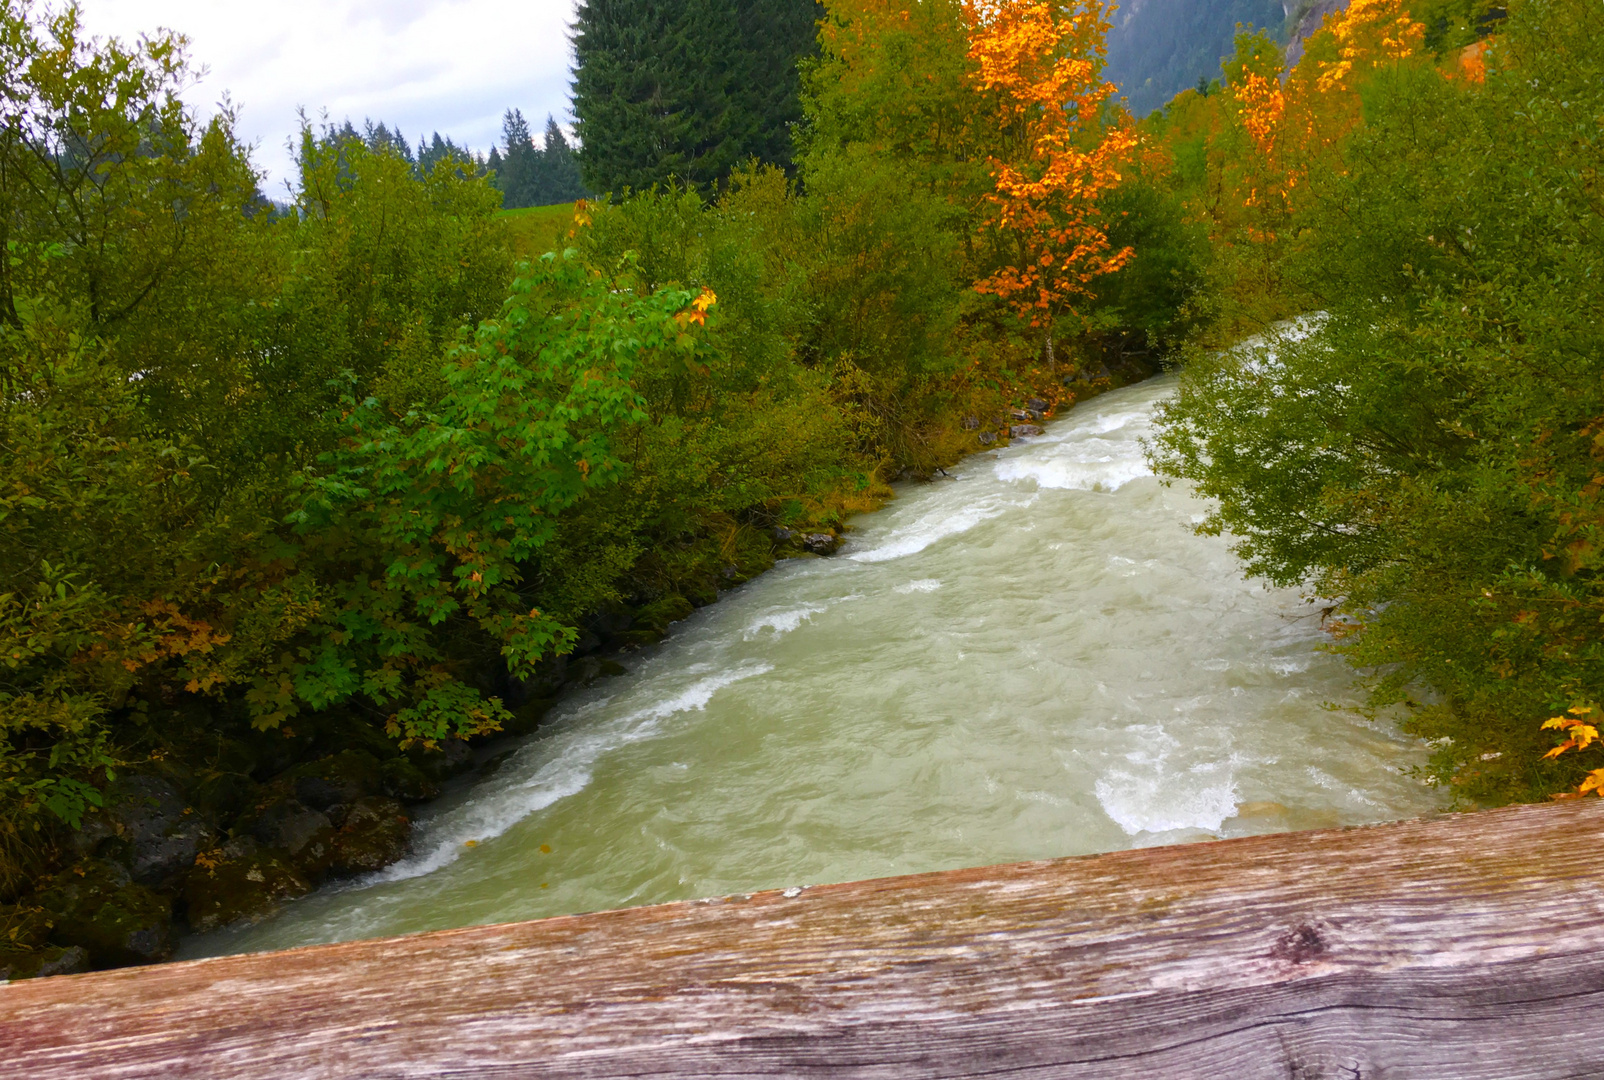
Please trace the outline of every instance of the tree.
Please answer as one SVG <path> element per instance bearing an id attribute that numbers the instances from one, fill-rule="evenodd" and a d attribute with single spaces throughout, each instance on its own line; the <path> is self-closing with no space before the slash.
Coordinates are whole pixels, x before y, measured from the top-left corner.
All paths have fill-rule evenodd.
<path id="1" fill-rule="evenodd" d="M 571 202 L 588 196 L 589 192 L 583 182 L 579 159 L 556 120 L 548 114 L 543 138 L 542 185 L 538 197 L 540 202 L 535 205 L 547 205 Z"/>
<path id="2" fill-rule="evenodd" d="M 535 144 L 529 125 L 518 109 L 506 112 L 503 127 L 503 148 L 493 148 L 488 163 L 490 170 L 496 173 L 496 185 L 504 195 L 504 207 L 508 209 L 564 203 L 585 197 L 587 193 L 580 178 L 578 162 L 561 129 L 548 114 L 542 147 Z"/>
<path id="3" fill-rule="evenodd" d="M 1121 181 L 1120 162 L 1136 145 L 1136 135 L 1125 125 L 1102 127 L 1102 109 L 1117 88 L 1101 79 L 1101 59 L 1107 24 L 1101 4 L 1073 0 L 972 0 L 967 6 L 977 89 L 991 97 L 1005 138 L 1002 151 L 991 159 L 995 188 L 990 198 L 1000 211 L 994 227 L 1014 257 L 975 285 L 977 290 L 1007 300 L 1018 315 L 1043 332 L 1047 363 L 1053 363 L 1053 322 L 1077 299 L 1091 296 L 1091 280 L 1119 269 L 1134 254 L 1130 248 L 1113 251 L 1098 211 L 1098 197 Z"/>
<path id="4" fill-rule="evenodd" d="M 1604 218 L 1595 188 L 1604 101 L 1604 11 L 1578 0 L 1514 3 L 1479 72 L 1410 54 L 1419 30 L 1390 4 L 1359 5 L 1316 36 L 1285 86 L 1282 116 L 1255 138 L 1250 153 L 1289 154 L 1273 197 L 1287 200 L 1296 237 L 1285 253 L 1287 276 L 1325 312 L 1268 345 L 1196 357 L 1162 416 L 1156 456 L 1161 473 L 1190 480 L 1217 505 L 1206 529 L 1230 532 L 1250 572 L 1333 599 L 1338 648 L 1373 681 L 1375 705 L 1408 704 L 1407 728 L 1435 742 L 1427 776 L 1476 801 L 1539 798 L 1582 782 L 1598 764 L 1599 746 L 1571 721 L 1595 724 L 1604 691 L 1603 441 Z M 1551 759 L 1545 720 L 1573 750 Z"/>
<path id="5" fill-rule="evenodd" d="M 676 180 L 704 189 L 717 186 L 740 164 L 751 158 L 789 166 L 789 127 L 800 117 L 798 61 L 813 50 L 812 28 L 818 14 L 817 0 L 588 0 L 579 7 L 575 28 L 574 107 L 584 181 L 595 191 L 642 190 Z"/>

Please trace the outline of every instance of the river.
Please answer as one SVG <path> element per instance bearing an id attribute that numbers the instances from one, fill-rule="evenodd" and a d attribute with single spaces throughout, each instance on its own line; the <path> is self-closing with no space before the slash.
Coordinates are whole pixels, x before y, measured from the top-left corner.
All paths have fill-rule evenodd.
<path id="1" fill-rule="evenodd" d="M 1355 701 L 1352 672 L 1324 651 L 1319 610 L 1295 593 L 1246 581 L 1225 540 L 1192 533 L 1204 507 L 1181 486 L 1166 488 L 1148 471 L 1141 448 L 1156 403 L 1174 388 L 1169 376 L 1094 398 L 1049 425 L 1045 435 L 967 459 L 946 479 L 904 487 L 886 508 L 856 520 L 849 544 L 834 558 L 789 561 L 680 623 L 660 646 L 622 658 L 631 671 L 564 702 L 549 724 L 488 777 L 449 794 L 420 816 L 412 857 L 372 877 L 324 889 L 257 927 L 188 939 L 181 956 L 253 951 L 799 885 L 1414 816 L 1436 809 L 1441 798 L 1406 773 L 1424 755 L 1419 743 L 1331 705 Z"/>

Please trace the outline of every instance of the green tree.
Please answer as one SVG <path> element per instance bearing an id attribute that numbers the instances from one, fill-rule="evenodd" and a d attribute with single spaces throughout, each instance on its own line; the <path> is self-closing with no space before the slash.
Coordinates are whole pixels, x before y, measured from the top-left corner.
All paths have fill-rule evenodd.
<path id="1" fill-rule="evenodd" d="M 1552 739 L 1538 727 L 1548 716 L 1604 699 L 1604 559 L 1600 544 L 1604 398 L 1604 215 L 1595 180 L 1604 138 L 1604 61 L 1592 45 L 1604 31 L 1599 7 L 1579 0 L 1528 0 L 1515 6 L 1489 53 L 1485 81 L 1440 73 L 1424 60 L 1379 69 L 1364 90 L 1364 124 L 1344 145 L 1343 168 L 1316 175 L 1290 272 L 1326 309 L 1299 334 L 1279 334 L 1269 347 L 1198 358 L 1165 416 L 1155 451 L 1160 469 L 1219 501 L 1208 528 L 1233 534 L 1251 572 L 1338 599 L 1340 649 L 1376 678 L 1376 702 L 1412 701 L 1412 730 L 1439 740 L 1429 775 L 1472 797 L 1491 800 L 1536 797 L 1575 784 L 1591 755 L 1541 760 Z"/>
<path id="2" fill-rule="evenodd" d="M 595 191 L 643 190 L 677 180 L 703 190 L 717 185 L 749 158 L 789 165 L 789 128 L 800 116 L 798 62 L 813 50 L 812 28 L 818 12 L 816 0 L 767 0 L 741 4 L 729 0 L 589 0 L 578 8 L 575 30 L 574 107 L 584 181 Z"/>

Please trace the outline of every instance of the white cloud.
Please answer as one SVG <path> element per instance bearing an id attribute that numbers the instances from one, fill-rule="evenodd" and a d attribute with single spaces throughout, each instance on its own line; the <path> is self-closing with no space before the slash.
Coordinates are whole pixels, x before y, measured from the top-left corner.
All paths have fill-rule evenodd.
<path id="1" fill-rule="evenodd" d="M 270 174 L 265 189 L 277 198 L 292 167 L 286 144 L 297 128 L 296 109 L 303 106 L 314 119 L 326 109 L 331 120 L 372 118 L 400 128 L 412 143 L 436 131 L 484 152 L 498 139 L 503 111 L 519 107 L 538 132 L 548 112 L 569 123 L 570 31 L 576 0 L 277 0 L 267 4 L 220 0 L 82 0 L 84 23 L 92 34 L 130 39 L 163 27 L 190 37 L 193 60 L 210 71 L 185 97 L 205 114 L 227 92 L 241 109 L 239 134 L 257 147 L 252 159 Z"/>

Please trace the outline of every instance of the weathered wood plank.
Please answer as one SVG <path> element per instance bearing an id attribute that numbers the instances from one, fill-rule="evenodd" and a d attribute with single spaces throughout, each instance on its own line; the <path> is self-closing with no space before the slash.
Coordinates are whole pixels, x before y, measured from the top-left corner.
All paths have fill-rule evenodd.
<path id="1" fill-rule="evenodd" d="M 0 990 L 0 1074 L 24 1078 L 296 1078 L 766 1076 L 1104 1078 L 1541 1080 L 1604 1075 L 1604 900 L 1604 804 L 1593 801 L 1495 811 L 1361 829 L 1299 833 L 809 888 L 794 897 L 779 892 L 13 984 Z"/>

